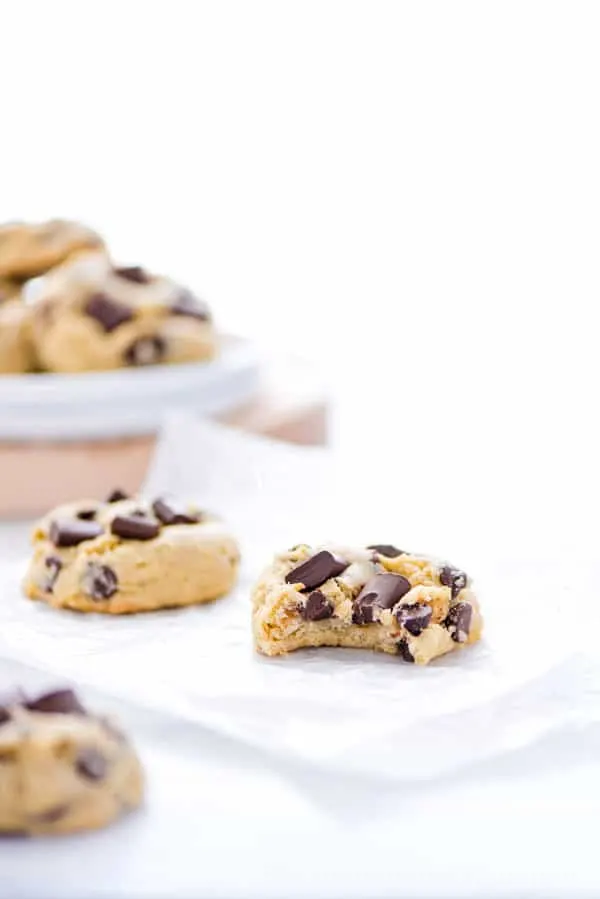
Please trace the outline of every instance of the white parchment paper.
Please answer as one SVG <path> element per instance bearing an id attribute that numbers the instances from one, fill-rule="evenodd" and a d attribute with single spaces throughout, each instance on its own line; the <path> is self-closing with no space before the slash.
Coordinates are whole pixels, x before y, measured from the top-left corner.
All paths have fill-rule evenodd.
<path id="1" fill-rule="evenodd" d="M 444 658 L 425 668 L 406 665 L 394 657 L 344 649 L 310 650 L 271 660 L 256 655 L 251 644 L 249 597 L 253 581 L 275 551 L 297 542 L 397 541 L 394 533 L 380 531 L 375 498 L 370 521 L 352 516 L 352 495 L 327 451 L 284 446 L 174 414 L 167 423 L 147 484 L 147 495 L 169 492 L 192 497 L 223 516 L 240 539 L 244 558 L 239 586 L 229 597 L 204 607 L 117 618 L 60 612 L 21 598 L 19 586 L 27 552 L 5 567 L 5 590 L 0 610 L 0 655 L 33 665 L 139 705 L 185 719 L 259 749 L 268 756 L 338 772 L 422 784 L 489 759 L 530 746 L 554 732 L 597 719 L 596 703 L 582 691 L 578 674 L 584 637 L 565 641 L 563 624 L 588 594 L 585 571 L 564 559 L 546 567 L 533 560 L 489 556 L 460 561 L 474 577 L 487 623 L 482 644 Z"/>

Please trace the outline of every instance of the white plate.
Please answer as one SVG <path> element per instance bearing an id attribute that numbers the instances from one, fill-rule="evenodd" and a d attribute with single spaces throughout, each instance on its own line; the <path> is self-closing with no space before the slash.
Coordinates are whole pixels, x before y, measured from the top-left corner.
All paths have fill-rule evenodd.
<path id="1" fill-rule="evenodd" d="M 234 408 L 252 397 L 257 390 L 259 374 L 259 355 L 253 344 L 240 338 L 223 337 L 219 357 L 210 362 L 171 366 L 156 366 L 105 372 L 89 372 L 78 374 L 25 374 L 0 376 L 0 439 L 9 440 L 37 439 L 64 440 L 111 438 L 149 434 L 157 430 L 165 413 L 174 408 L 186 408 L 204 414 L 213 414 Z"/>

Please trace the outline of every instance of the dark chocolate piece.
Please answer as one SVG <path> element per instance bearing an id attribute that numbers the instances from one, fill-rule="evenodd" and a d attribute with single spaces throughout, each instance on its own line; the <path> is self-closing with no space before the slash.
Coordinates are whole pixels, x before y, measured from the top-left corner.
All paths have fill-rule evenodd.
<path id="1" fill-rule="evenodd" d="M 370 579 L 354 601 L 353 616 L 353 622 L 360 625 L 372 623 L 374 619 L 374 608 L 391 609 L 411 588 L 410 582 L 401 574 L 387 573 L 377 574 Z"/>
<path id="2" fill-rule="evenodd" d="M 463 643 L 467 641 L 469 634 L 472 617 L 472 607 L 469 603 L 463 602 L 459 602 L 450 608 L 444 623 L 449 632 L 452 639 L 458 643 Z"/>
<path id="3" fill-rule="evenodd" d="M 151 278 L 147 272 L 140 266 L 131 266 L 127 267 L 122 267 L 114 268 L 114 272 L 117 276 L 134 283 L 139 284 L 148 284 L 151 280 Z"/>
<path id="4" fill-rule="evenodd" d="M 119 488 L 116 488 L 111 492 L 106 501 L 108 503 L 112 503 L 128 499 L 130 498 L 129 495 Z"/>
<path id="5" fill-rule="evenodd" d="M 449 565 L 445 565 L 440 568 L 439 573 L 440 580 L 443 585 L 451 588 L 451 594 L 452 600 L 456 598 L 462 589 L 466 587 L 468 580 L 467 574 L 461 570 Z"/>
<path id="6" fill-rule="evenodd" d="M 43 694 L 34 700 L 28 700 L 23 703 L 24 707 L 32 711 L 53 714 L 81 714 L 85 715 L 86 711 L 79 701 L 74 691 L 70 689 L 62 689 Z"/>
<path id="7" fill-rule="evenodd" d="M 410 663 L 414 663 L 414 658 L 411 652 L 408 641 L 404 638 L 399 641 L 397 645 L 399 654 L 403 660 Z"/>
<path id="8" fill-rule="evenodd" d="M 165 525 L 180 524 L 194 524 L 199 522 L 200 516 L 188 513 L 182 508 L 177 507 L 174 503 L 168 501 L 162 498 L 158 498 L 152 504 L 152 509 L 157 518 Z"/>
<path id="9" fill-rule="evenodd" d="M 325 596 L 322 592 L 317 590 L 311 593 L 308 597 L 304 606 L 300 606 L 300 613 L 302 618 L 309 621 L 317 621 L 327 619 L 332 617 L 334 613 L 334 606 L 330 599 Z"/>
<path id="10" fill-rule="evenodd" d="M 118 579 L 116 574 L 111 567 L 92 561 L 88 564 L 82 579 L 82 584 L 85 592 L 95 601 L 103 601 L 108 599 L 116 593 L 118 589 Z"/>
<path id="11" fill-rule="evenodd" d="M 317 553 L 306 561 L 290 571 L 285 578 L 287 584 L 303 584 L 302 592 L 318 588 L 330 578 L 340 575 L 351 563 L 334 556 L 331 552 L 324 550 Z"/>
<path id="12" fill-rule="evenodd" d="M 157 522 L 138 516 L 133 515 L 129 516 L 117 516 L 111 523 L 111 532 L 116 535 L 125 539 L 142 540 L 148 540 L 152 539 L 158 535 L 160 531 L 160 526 Z"/>
<path id="13" fill-rule="evenodd" d="M 83 520 L 75 518 L 71 519 L 60 519 L 51 522 L 49 533 L 50 540 L 58 547 L 70 547 L 78 545 L 87 540 L 94 539 L 102 533 L 104 529 L 96 522 Z"/>
<path id="14" fill-rule="evenodd" d="M 419 636 L 422 632 L 430 623 L 432 616 L 432 610 L 430 606 L 425 603 L 415 603 L 402 606 L 397 610 L 396 617 L 399 624 L 414 636 Z"/>
<path id="15" fill-rule="evenodd" d="M 387 557 L 392 558 L 396 557 L 400 555 L 406 554 L 404 550 L 399 549 L 393 545 L 381 544 L 376 545 L 371 545 L 366 548 L 374 551 L 380 555 Z"/>
<path id="16" fill-rule="evenodd" d="M 114 300 L 105 294 L 99 292 L 95 294 L 89 299 L 84 307 L 84 312 L 98 322 L 106 333 L 110 333 L 123 324 L 132 320 L 134 316 L 133 311 L 129 306 Z"/>

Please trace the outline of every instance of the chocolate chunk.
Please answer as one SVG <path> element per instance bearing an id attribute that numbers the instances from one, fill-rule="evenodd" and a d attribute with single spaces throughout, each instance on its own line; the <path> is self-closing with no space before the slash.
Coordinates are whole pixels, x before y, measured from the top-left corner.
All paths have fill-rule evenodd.
<path id="1" fill-rule="evenodd" d="M 82 584 L 85 591 L 93 600 L 100 601 L 107 600 L 117 592 L 118 586 L 118 579 L 113 569 L 106 565 L 102 565 L 93 561 L 88 563 L 87 567 L 82 579 Z"/>
<path id="2" fill-rule="evenodd" d="M 61 714 L 81 714 L 85 715 L 86 711 L 80 703 L 74 691 L 70 689 L 63 689 L 43 694 L 36 699 L 24 702 L 24 707 L 30 710 L 44 713 Z"/>
<path id="3" fill-rule="evenodd" d="M 467 641 L 469 633 L 472 617 L 472 607 L 469 603 L 463 602 L 459 602 L 451 607 L 443 624 L 448 630 L 452 639 L 458 643 L 463 643 Z"/>
<path id="4" fill-rule="evenodd" d="M 103 532 L 103 528 L 96 522 L 90 521 L 86 521 L 74 518 L 75 519 L 63 519 L 52 521 L 50 527 L 49 536 L 54 545 L 60 547 L 68 547 L 75 546 L 86 540 L 93 539 L 98 536 Z"/>
<path id="5" fill-rule="evenodd" d="M 110 333 L 123 324 L 133 319 L 134 315 L 132 309 L 128 306 L 112 299 L 105 294 L 101 293 L 96 293 L 89 299 L 84 308 L 84 312 L 89 316 L 95 319 L 102 327 L 106 333 Z"/>
<path id="6" fill-rule="evenodd" d="M 439 573 L 440 580 L 443 585 L 451 588 L 451 592 L 452 600 L 456 598 L 462 589 L 466 587 L 468 579 L 467 574 L 463 571 L 449 565 L 445 565 L 440 568 Z"/>
<path id="7" fill-rule="evenodd" d="M 194 524 L 199 522 L 200 516 L 188 513 L 183 509 L 178 507 L 162 498 L 159 498 L 153 502 L 152 507 L 154 513 L 159 520 L 165 525 L 180 524 Z"/>
<path id="8" fill-rule="evenodd" d="M 202 321 L 210 321 L 210 312 L 207 305 L 193 294 L 189 289 L 182 289 L 175 298 L 171 306 L 171 310 L 172 314 L 192 317 Z"/>
<path id="9" fill-rule="evenodd" d="M 124 500 L 129 499 L 129 495 L 119 488 L 115 488 L 109 495 L 106 501 L 108 503 L 112 503 Z"/>
<path id="10" fill-rule="evenodd" d="M 404 551 L 392 545 L 381 544 L 379 545 L 371 545 L 366 548 L 374 551 L 380 555 L 391 558 L 396 557 L 400 555 L 406 554 Z"/>
<path id="11" fill-rule="evenodd" d="M 44 812 L 28 816 L 28 820 L 33 823 L 46 824 L 54 823 L 64 817 L 69 810 L 69 805 L 65 804 L 61 804 L 52 807 Z"/>
<path id="12" fill-rule="evenodd" d="M 331 552 L 324 550 L 317 553 L 305 562 L 295 568 L 286 575 L 285 580 L 287 584 L 303 584 L 302 592 L 318 588 L 330 578 L 340 575 L 351 563 L 334 556 Z"/>
<path id="13" fill-rule="evenodd" d="M 430 606 L 425 603 L 415 603 L 402 606 L 397 610 L 396 615 L 398 623 L 414 636 L 419 636 L 422 632 L 430 623 L 432 616 L 432 610 Z"/>
<path id="14" fill-rule="evenodd" d="M 122 267 L 114 268 L 114 272 L 117 276 L 134 283 L 141 284 L 147 284 L 150 282 L 151 278 L 147 272 L 140 266 L 131 266 L 127 267 Z"/>
<path id="15" fill-rule="evenodd" d="M 409 644 L 407 640 L 403 637 L 397 644 L 399 654 L 403 660 L 410 663 L 414 663 L 414 658 L 411 652 Z"/>
<path id="16" fill-rule="evenodd" d="M 52 593 L 57 578 L 62 568 L 62 560 L 56 556 L 47 556 L 44 563 L 47 572 L 42 584 L 40 585 L 42 590 L 49 593 Z"/>
<path id="17" fill-rule="evenodd" d="M 159 534 L 160 526 L 157 522 L 137 516 L 116 516 L 111 523 L 111 532 L 116 535 L 125 539 L 144 540 L 149 540 L 154 538 Z"/>
<path id="18" fill-rule="evenodd" d="M 96 513 L 96 509 L 85 509 L 77 512 L 76 517 L 82 520 L 86 520 L 87 521 L 95 519 Z"/>
<path id="19" fill-rule="evenodd" d="M 11 719 L 11 715 L 10 714 L 6 708 L 0 706 L 0 725 L 4 724 L 5 723 Z"/>
<path id="20" fill-rule="evenodd" d="M 127 365 L 134 366 L 142 366 L 156 364 L 162 360 L 166 352 L 166 343 L 164 339 L 157 335 L 142 337 L 133 342 L 125 351 L 123 357 Z"/>
<path id="21" fill-rule="evenodd" d="M 75 765 L 78 772 L 84 778 L 95 781 L 101 780 L 105 777 L 108 767 L 107 758 L 96 749 L 92 747 L 85 747 L 79 751 L 76 760 Z"/>
<path id="22" fill-rule="evenodd" d="M 411 589 L 411 583 L 402 575 L 391 573 L 383 573 L 376 575 L 370 579 L 354 601 L 353 620 L 355 624 L 368 624 L 374 622 L 374 608 L 389 609 Z"/>
<path id="23" fill-rule="evenodd" d="M 308 596 L 304 606 L 300 606 L 300 614 L 303 619 L 311 621 L 318 621 L 332 617 L 334 613 L 334 607 L 332 602 L 320 591 L 315 591 Z"/>

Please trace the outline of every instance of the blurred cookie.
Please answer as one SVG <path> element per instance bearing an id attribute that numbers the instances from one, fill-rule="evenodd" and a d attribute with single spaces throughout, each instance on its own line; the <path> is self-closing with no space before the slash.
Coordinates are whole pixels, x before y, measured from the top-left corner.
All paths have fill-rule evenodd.
<path id="1" fill-rule="evenodd" d="M 57 690 L 32 699 L 18 693 L 0 703 L 0 833 L 31 835 L 64 833 L 106 826 L 121 813 L 139 806 L 143 793 L 143 772 L 135 751 L 121 732 L 109 720 L 88 713 L 72 690 Z"/>
<path id="2" fill-rule="evenodd" d="M 17 373 L 23 373 L 33 370 L 35 366 L 35 356 L 31 336 L 31 313 L 27 306 L 16 299 L 12 299 L 0 304 L 0 374 Z"/>
<path id="3" fill-rule="evenodd" d="M 72 255 L 83 250 L 103 248 L 103 239 L 87 226 L 77 222 L 59 219 L 40 223 L 28 223 L 20 222 L 10 223 L 0 226 L 0 278 L 9 279 L 14 282 L 23 282 L 44 273 L 63 262 Z"/>
<path id="4" fill-rule="evenodd" d="M 236 580 L 240 553 L 235 541 L 221 522 L 192 506 L 159 499 L 150 504 L 140 499 L 128 499 L 118 491 L 105 502 L 86 500 L 57 507 L 37 524 L 33 532 L 34 552 L 24 583 L 25 594 L 32 599 L 40 599 L 55 607 L 113 614 L 123 614 L 196 604 L 215 599 L 228 592 Z"/>
<path id="5" fill-rule="evenodd" d="M 158 364 L 175 364 L 211 359 L 216 352 L 216 336 L 208 307 L 187 289 L 165 277 L 154 275 L 139 267 L 113 267 L 107 258 L 99 254 L 87 254 L 57 269 L 46 277 L 36 295 L 32 330 L 34 343 L 42 366 L 50 371 L 71 372 L 102 370 Z"/>

